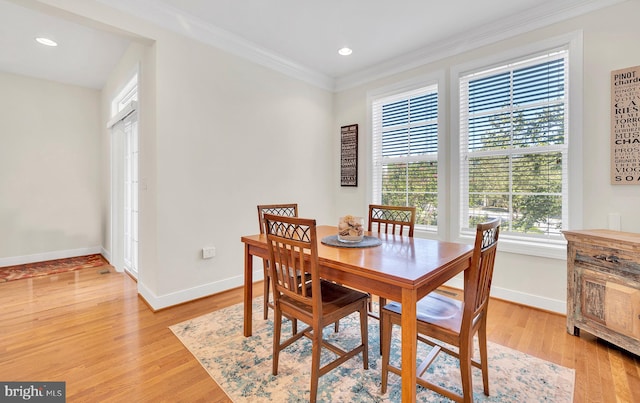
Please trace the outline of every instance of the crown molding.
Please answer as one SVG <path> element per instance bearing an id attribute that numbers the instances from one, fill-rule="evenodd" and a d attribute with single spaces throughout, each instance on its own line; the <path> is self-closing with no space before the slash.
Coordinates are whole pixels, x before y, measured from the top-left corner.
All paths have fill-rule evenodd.
<path id="1" fill-rule="evenodd" d="M 333 78 L 304 66 L 198 18 L 174 7 L 151 0 L 95 0 L 101 3 L 149 21 L 169 30 L 217 48 L 326 90 L 337 92 L 355 87 L 376 80 L 413 69 L 417 67 L 503 40 L 571 18 L 606 7 L 631 0 L 575 0 L 569 4 L 559 4 L 555 2 L 546 2 L 530 10 L 526 13 L 464 33 L 446 40 L 423 47 L 417 50 L 341 77 Z"/>
<path id="2" fill-rule="evenodd" d="M 520 15 L 504 21 L 500 24 L 487 25 L 479 29 L 462 34 L 436 44 L 432 44 L 399 57 L 382 62 L 363 70 L 335 79 L 334 91 L 338 92 L 345 90 L 412 69 L 507 39 L 531 31 L 609 6 L 630 0 L 576 0 L 570 5 L 562 5 L 552 2 L 546 3 L 530 10 L 526 15 Z"/>
<path id="3" fill-rule="evenodd" d="M 288 59 L 230 32 L 215 26 L 199 18 L 167 4 L 159 3 L 152 0 L 95 0 L 101 3 L 142 19 L 149 21 L 159 26 L 197 41 L 220 49 L 263 66 L 329 91 L 334 91 L 334 79 L 317 71 L 308 68 Z"/>

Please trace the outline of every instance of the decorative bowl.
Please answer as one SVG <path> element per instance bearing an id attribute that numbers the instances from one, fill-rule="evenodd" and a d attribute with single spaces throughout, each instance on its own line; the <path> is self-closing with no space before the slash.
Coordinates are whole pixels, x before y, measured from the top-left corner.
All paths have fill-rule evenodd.
<path id="1" fill-rule="evenodd" d="M 342 242 L 349 243 L 354 243 L 361 242 L 364 237 L 364 217 L 356 217 L 351 215 L 347 215 L 343 217 L 340 217 L 338 225 L 338 240 Z"/>

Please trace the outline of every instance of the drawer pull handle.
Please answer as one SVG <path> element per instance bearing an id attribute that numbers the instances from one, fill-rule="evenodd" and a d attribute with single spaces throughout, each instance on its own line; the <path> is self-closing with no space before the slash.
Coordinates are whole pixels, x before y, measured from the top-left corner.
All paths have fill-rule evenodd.
<path id="1" fill-rule="evenodd" d="M 618 257 L 614 255 L 609 255 L 602 254 L 594 256 L 596 259 L 603 260 L 608 262 L 619 263 L 619 259 Z"/>

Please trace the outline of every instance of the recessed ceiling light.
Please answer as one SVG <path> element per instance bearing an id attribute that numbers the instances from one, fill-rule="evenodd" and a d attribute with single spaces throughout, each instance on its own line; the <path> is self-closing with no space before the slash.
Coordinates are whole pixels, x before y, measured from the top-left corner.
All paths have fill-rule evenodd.
<path id="1" fill-rule="evenodd" d="M 352 49 L 351 49 L 347 47 L 344 47 L 340 49 L 339 48 L 338 53 L 343 56 L 347 56 L 351 54 L 352 54 Z"/>
<path id="2" fill-rule="evenodd" d="M 35 39 L 38 43 L 39 43 L 46 46 L 50 46 L 53 47 L 58 46 L 57 42 L 54 41 L 54 40 L 44 37 L 39 37 Z"/>

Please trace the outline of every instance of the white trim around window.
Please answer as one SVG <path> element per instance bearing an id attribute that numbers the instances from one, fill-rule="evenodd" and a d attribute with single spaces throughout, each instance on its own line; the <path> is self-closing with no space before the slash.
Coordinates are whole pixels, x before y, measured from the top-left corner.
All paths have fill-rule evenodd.
<path id="1" fill-rule="evenodd" d="M 576 32 L 554 38 L 480 60 L 452 67 L 450 79 L 450 129 L 449 157 L 451 201 L 452 210 L 445 216 L 449 218 L 448 229 L 453 241 L 470 242 L 474 234 L 467 234 L 461 231 L 461 215 L 462 201 L 460 161 L 461 157 L 460 144 L 460 78 L 472 72 L 496 67 L 539 54 L 543 52 L 562 47 L 568 49 L 568 119 L 570 123 L 566 135 L 568 146 L 569 163 L 567 180 L 569 199 L 567 208 L 568 214 L 566 228 L 581 228 L 583 217 L 582 160 L 582 74 L 582 32 Z M 559 239 L 548 239 L 536 241 L 533 237 L 501 234 L 500 250 L 516 253 L 562 259 L 566 259 L 566 241 Z"/>
<path id="2" fill-rule="evenodd" d="M 432 87 L 437 87 L 438 109 L 438 116 L 437 120 L 438 130 L 438 168 L 437 172 L 438 178 L 438 229 L 416 226 L 416 232 L 431 238 L 446 239 L 447 220 L 442 218 L 448 216 L 447 183 L 448 174 L 447 169 L 448 141 L 447 134 L 446 94 L 447 90 L 444 70 L 434 74 L 426 75 L 367 92 L 367 120 L 365 142 L 367 175 L 366 183 L 367 203 L 379 203 L 374 193 L 376 187 L 372 180 L 374 175 L 370 174 L 374 171 L 373 144 L 373 109 L 374 103 L 378 100 L 404 94 L 408 94 L 421 88 Z"/>

